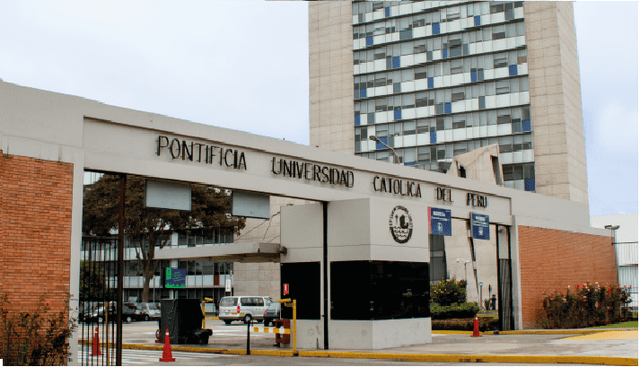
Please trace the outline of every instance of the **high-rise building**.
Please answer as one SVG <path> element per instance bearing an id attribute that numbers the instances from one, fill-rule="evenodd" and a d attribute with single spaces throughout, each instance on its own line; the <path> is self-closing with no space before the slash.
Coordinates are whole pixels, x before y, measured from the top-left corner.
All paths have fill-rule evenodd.
<path id="1" fill-rule="evenodd" d="M 491 144 L 499 144 L 505 186 L 565 199 L 588 203 L 585 147 L 583 135 L 580 83 L 572 2 L 385 1 L 321 1 L 309 3 L 310 94 L 310 145 L 373 159 L 394 162 L 393 148 L 404 165 L 430 170 L 447 172 L 454 156 Z"/>

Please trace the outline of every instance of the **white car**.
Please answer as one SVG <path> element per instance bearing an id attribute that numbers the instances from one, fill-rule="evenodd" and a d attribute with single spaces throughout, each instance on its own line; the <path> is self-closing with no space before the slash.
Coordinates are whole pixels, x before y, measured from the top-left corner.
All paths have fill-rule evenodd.
<path id="1" fill-rule="evenodd" d="M 219 319 L 224 321 L 227 325 L 236 320 L 241 320 L 248 324 L 253 319 L 260 321 L 264 318 L 264 313 L 272 301 L 270 297 L 260 296 L 228 296 L 221 299 L 220 304 Z"/>

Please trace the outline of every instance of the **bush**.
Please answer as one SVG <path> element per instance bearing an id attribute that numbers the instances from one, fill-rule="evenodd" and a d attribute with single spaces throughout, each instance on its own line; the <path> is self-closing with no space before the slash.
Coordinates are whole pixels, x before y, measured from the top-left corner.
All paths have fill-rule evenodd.
<path id="1" fill-rule="evenodd" d="M 466 302 L 466 287 L 467 283 L 465 279 L 457 282 L 455 278 L 448 280 L 443 280 L 437 283 L 431 285 L 430 290 L 431 302 L 444 306 L 448 306 L 454 304 L 460 304 Z"/>
<path id="2" fill-rule="evenodd" d="M 0 297 L 0 360 L 6 365 L 67 365 L 67 359 L 70 355 L 68 339 L 75 328 L 75 319 L 69 320 L 69 296 L 63 300 L 65 307 L 63 311 L 57 313 L 50 310 L 49 303 L 45 303 L 45 296 L 41 296 L 34 310 L 20 312 L 11 309 L 7 293 Z"/>
<path id="3" fill-rule="evenodd" d="M 472 318 L 478 313 L 480 309 L 476 302 L 471 303 L 455 304 L 448 306 L 441 306 L 437 303 L 430 307 L 432 320 L 435 319 L 463 318 Z"/>
<path id="4" fill-rule="evenodd" d="M 560 293 L 553 289 L 552 294 L 545 296 L 536 316 L 536 326 L 544 329 L 559 328 L 579 328 L 617 323 L 628 319 L 632 316 L 626 305 L 630 302 L 630 289 L 623 287 L 600 286 L 597 282 L 593 285 L 587 282 L 583 286 L 577 285 L 576 290 L 572 293 L 569 285 L 565 294 Z"/>
<path id="5" fill-rule="evenodd" d="M 450 330 L 469 331 L 473 331 L 474 323 L 475 318 L 465 318 L 463 319 L 446 319 L 432 320 L 432 330 Z M 479 331 L 486 331 L 499 330 L 499 319 L 494 318 L 478 317 L 479 325 Z"/>

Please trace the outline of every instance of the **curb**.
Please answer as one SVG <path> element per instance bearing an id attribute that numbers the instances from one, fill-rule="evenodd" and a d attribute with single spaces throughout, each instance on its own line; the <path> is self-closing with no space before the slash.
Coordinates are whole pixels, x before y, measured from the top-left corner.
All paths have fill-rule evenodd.
<path id="1" fill-rule="evenodd" d="M 304 357 L 343 358 L 365 359 L 398 360 L 414 362 L 437 362 L 460 363 L 476 362 L 491 363 L 519 363 L 542 364 L 579 364 L 625 366 L 638 366 L 638 358 L 588 356 L 534 356 L 512 355 L 472 355 L 450 354 L 410 354 L 388 353 L 373 353 L 318 351 L 298 351 L 297 356 Z M 174 346 L 171 351 L 218 354 L 239 355 L 247 355 L 246 350 L 224 349 Z M 251 350 L 251 355 L 294 357 L 293 351 Z M 146 350 L 155 350 L 162 351 L 162 346 L 153 346 L 133 344 L 123 344 L 123 349 Z"/>
<path id="2" fill-rule="evenodd" d="M 591 334 L 612 331 L 628 331 L 639 330 L 636 328 L 617 328 L 615 329 L 574 329 L 570 330 L 564 329 L 542 330 L 526 330 L 504 331 L 491 331 L 479 332 L 483 335 L 546 335 L 579 334 Z M 470 331 L 442 330 L 432 330 L 432 334 L 460 334 L 464 335 L 473 333 Z"/>
<path id="3" fill-rule="evenodd" d="M 429 354 L 407 354 L 385 353 L 365 353 L 343 352 L 310 352 L 300 351 L 298 356 L 311 357 L 355 358 L 376 359 L 383 359 L 402 360 L 414 362 L 445 362 L 454 363 L 473 362 L 496 363 L 525 363 L 548 364 L 566 363 L 575 364 L 619 365 L 628 366 L 638 366 L 638 358 L 606 357 L 576 356 L 547 356 L 495 355 L 461 355 Z"/>

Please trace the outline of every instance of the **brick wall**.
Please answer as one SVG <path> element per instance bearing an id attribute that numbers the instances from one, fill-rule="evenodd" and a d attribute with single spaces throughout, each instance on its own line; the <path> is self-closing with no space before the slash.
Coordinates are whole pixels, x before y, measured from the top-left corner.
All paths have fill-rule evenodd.
<path id="1" fill-rule="evenodd" d="M 64 311 L 64 296 L 69 292 L 72 201 L 73 164 L 48 161 L 9 155 L 4 155 L 0 150 L 0 293 L 7 293 L 13 309 L 23 311 L 33 308 L 41 295 L 47 294 L 46 301 L 51 303 L 52 311 Z"/>
<path id="2" fill-rule="evenodd" d="M 544 297 L 543 292 L 550 293 L 555 289 L 566 294 L 567 286 L 571 286 L 571 293 L 575 291 L 576 284 L 582 284 L 586 282 L 605 284 L 617 284 L 617 273 L 615 265 L 615 250 L 611 243 L 611 237 L 523 226 L 518 226 L 519 250 L 521 274 L 523 329 L 534 328 L 536 311 L 542 304 Z"/>

